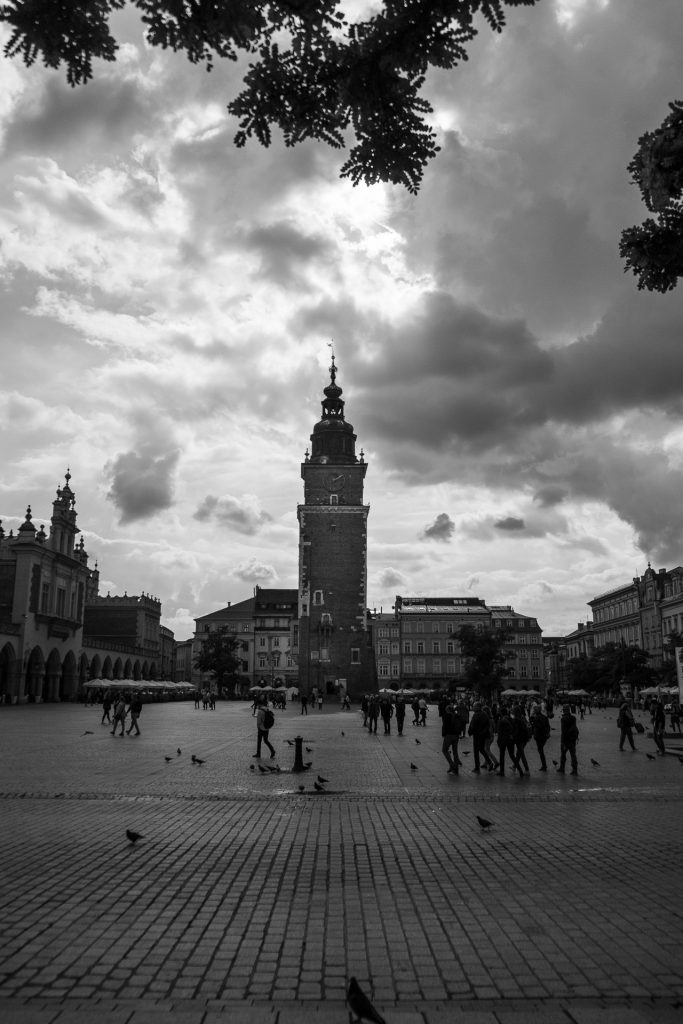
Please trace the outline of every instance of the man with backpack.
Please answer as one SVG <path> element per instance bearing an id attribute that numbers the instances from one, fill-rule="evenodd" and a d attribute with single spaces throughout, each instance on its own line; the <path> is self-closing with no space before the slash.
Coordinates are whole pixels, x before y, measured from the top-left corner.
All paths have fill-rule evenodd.
<path id="1" fill-rule="evenodd" d="M 257 751 L 254 758 L 260 758 L 261 754 L 262 742 L 269 748 L 271 759 L 275 757 L 275 750 L 268 739 L 269 731 L 273 726 L 275 721 L 273 712 L 268 706 L 266 698 L 259 708 L 257 715 Z"/>

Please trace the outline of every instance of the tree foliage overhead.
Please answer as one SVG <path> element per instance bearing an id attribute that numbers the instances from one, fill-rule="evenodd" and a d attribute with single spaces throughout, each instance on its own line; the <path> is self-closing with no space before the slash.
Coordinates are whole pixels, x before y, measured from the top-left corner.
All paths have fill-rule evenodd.
<path id="1" fill-rule="evenodd" d="M 387 0 L 372 6 L 379 11 L 365 20 L 350 21 L 344 14 L 344 0 L 72 0 L 13 0 L 0 4 L 0 20 L 11 28 L 5 56 L 20 56 L 29 67 L 39 58 L 51 69 L 65 63 L 68 82 L 74 87 L 93 78 L 93 59 L 116 60 L 118 45 L 109 27 L 112 13 L 129 4 L 139 9 L 150 45 L 184 52 L 192 63 L 203 63 L 209 71 L 217 57 L 235 61 L 241 52 L 253 58 L 243 79 L 244 89 L 228 105 L 228 111 L 240 120 L 234 143 L 242 147 L 251 137 L 268 147 L 273 126 L 279 127 L 288 147 L 307 139 L 321 140 L 336 148 L 344 148 L 348 131 L 356 141 L 339 173 L 356 184 L 383 181 L 405 186 L 410 192 L 417 193 L 427 162 L 438 153 L 437 136 L 427 121 L 432 108 L 420 93 L 430 66 L 449 70 L 467 59 L 467 46 L 477 34 L 476 19 L 481 16 L 493 31 L 501 32 L 505 24 L 505 7 L 532 6 L 539 0 Z"/>
<path id="2" fill-rule="evenodd" d="M 657 214 L 657 219 L 647 218 L 642 225 L 623 230 L 619 252 L 626 262 L 626 270 L 631 269 L 638 279 L 638 288 L 662 292 L 672 290 L 683 275 L 683 102 L 676 101 L 669 104 L 671 112 L 654 132 L 648 132 L 639 139 L 639 148 L 628 167 L 634 181 L 638 185 L 648 210 Z"/>
<path id="3" fill-rule="evenodd" d="M 639 688 L 649 685 L 654 680 L 654 671 L 648 664 L 650 657 L 649 653 L 639 647 L 618 643 L 610 642 L 592 652 L 590 656 L 583 654 L 567 663 L 569 682 L 569 689 L 584 689 L 591 693 L 610 693 L 616 695 L 620 694 L 622 685 Z"/>

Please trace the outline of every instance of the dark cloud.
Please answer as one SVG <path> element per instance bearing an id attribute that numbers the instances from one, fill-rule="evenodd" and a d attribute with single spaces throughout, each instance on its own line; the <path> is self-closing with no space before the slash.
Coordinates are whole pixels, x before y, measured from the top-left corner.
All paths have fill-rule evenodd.
<path id="1" fill-rule="evenodd" d="M 449 541 L 453 534 L 456 526 L 447 513 L 440 513 L 430 526 L 425 527 L 422 537 L 426 539 L 444 542 Z"/>
<path id="2" fill-rule="evenodd" d="M 548 508 L 560 504 L 566 498 L 568 493 L 567 489 L 559 485 L 550 484 L 540 487 L 534 495 L 534 501 L 538 503 L 541 508 Z"/>
<path id="3" fill-rule="evenodd" d="M 150 517 L 173 506 L 173 477 L 179 458 L 179 451 L 175 449 L 159 453 L 151 446 L 143 444 L 139 450 L 132 450 L 118 455 L 105 466 L 105 475 L 109 478 L 110 486 L 107 497 L 121 513 L 119 522 L 123 525 Z"/>
<path id="4" fill-rule="evenodd" d="M 525 530 L 525 520 L 511 516 L 509 516 L 494 522 L 494 528 L 506 532 L 517 532 Z"/>
<path id="5" fill-rule="evenodd" d="M 258 508 L 254 500 L 247 498 L 239 499 L 231 495 L 226 495 L 220 498 L 212 495 L 207 495 L 200 503 L 193 516 L 198 522 L 207 522 L 212 521 L 246 535 L 253 535 L 266 523 L 271 521 L 272 517 Z"/>
<path id="6" fill-rule="evenodd" d="M 258 225 L 242 235 L 243 244 L 248 251 L 255 251 L 261 257 L 261 273 L 277 284 L 286 286 L 300 280 L 302 270 L 315 261 L 329 261 L 333 250 L 331 243 L 319 235 L 307 234 L 297 229 L 292 223 L 280 222 L 269 225 Z"/>

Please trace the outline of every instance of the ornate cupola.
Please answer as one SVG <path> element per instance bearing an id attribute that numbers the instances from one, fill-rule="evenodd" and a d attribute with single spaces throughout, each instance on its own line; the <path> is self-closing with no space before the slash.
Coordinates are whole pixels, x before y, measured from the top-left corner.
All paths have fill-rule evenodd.
<path id="1" fill-rule="evenodd" d="M 51 517 L 50 538 L 50 547 L 54 550 L 73 558 L 75 539 L 80 530 L 76 527 L 75 495 L 70 486 L 71 473 L 68 469 L 65 475 L 65 486 L 57 488 L 56 498 L 53 504 L 53 513 Z"/>
<path id="2" fill-rule="evenodd" d="M 355 452 L 356 437 L 351 424 L 344 420 L 344 402 L 341 397 L 342 389 L 336 382 L 337 369 L 333 353 L 330 369 L 330 383 L 324 389 L 324 398 L 321 403 L 322 413 L 320 421 L 315 424 L 311 438 L 312 445 L 310 459 L 313 463 L 324 464 L 329 462 L 339 464 L 353 464 L 358 461 Z"/>

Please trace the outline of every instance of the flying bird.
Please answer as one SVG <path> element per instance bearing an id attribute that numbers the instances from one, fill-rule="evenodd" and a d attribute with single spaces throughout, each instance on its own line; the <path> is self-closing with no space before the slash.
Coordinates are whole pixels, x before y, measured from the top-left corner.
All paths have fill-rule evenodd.
<path id="1" fill-rule="evenodd" d="M 126 832 L 126 836 L 130 843 L 134 844 L 140 839 L 144 837 L 140 834 L 127 828 Z"/>
<path id="2" fill-rule="evenodd" d="M 325 792 L 324 786 L 323 786 L 316 781 L 314 783 L 314 787 L 316 791 L 321 792 Z"/>
<path id="3" fill-rule="evenodd" d="M 168 756 L 166 756 L 165 755 L 164 760 L 168 763 L 172 761 L 172 758 Z"/>
<path id="4" fill-rule="evenodd" d="M 477 816 L 477 820 L 482 829 L 486 830 L 492 826 L 492 822 L 478 815 Z"/>
<path id="5" fill-rule="evenodd" d="M 593 758 L 590 759 L 591 764 L 595 767 L 600 767 L 600 765 L 598 761 Z"/>
<path id="6" fill-rule="evenodd" d="M 330 781 L 320 775 L 317 776 L 317 781 L 322 784 L 324 784 Z"/>
<path id="7" fill-rule="evenodd" d="M 411 762 L 410 764 L 410 768 L 413 770 L 418 770 L 418 766 L 415 764 Z"/>
<path id="8" fill-rule="evenodd" d="M 346 1001 L 353 1014 L 357 1017 L 358 1021 L 366 1020 L 378 1024 L 385 1024 L 384 1018 L 378 1012 L 361 989 L 355 977 L 351 977 L 349 983 L 347 991 Z"/>

